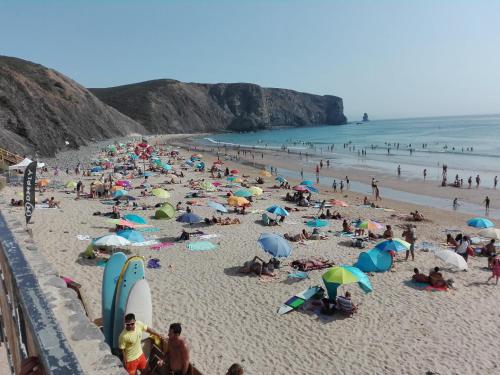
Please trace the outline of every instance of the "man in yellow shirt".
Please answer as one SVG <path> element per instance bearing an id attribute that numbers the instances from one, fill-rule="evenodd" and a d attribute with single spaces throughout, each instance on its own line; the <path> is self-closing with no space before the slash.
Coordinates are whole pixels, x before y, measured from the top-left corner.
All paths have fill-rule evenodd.
<path id="1" fill-rule="evenodd" d="M 130 375 L 136 375 L 137 370 L 145 370 L 147 366 L 147 360 L 142 350 L 141 342 L 143 331 L 159 337 L 163 338 L 160 334 L 150 328 L 143 323 L 135 320 L 135 314 L 130 313 L 125 316 L 125 328 L 121 333 L 119 337 L 119 348 L 122 354 L 124 364 L 126 369 Z"/>

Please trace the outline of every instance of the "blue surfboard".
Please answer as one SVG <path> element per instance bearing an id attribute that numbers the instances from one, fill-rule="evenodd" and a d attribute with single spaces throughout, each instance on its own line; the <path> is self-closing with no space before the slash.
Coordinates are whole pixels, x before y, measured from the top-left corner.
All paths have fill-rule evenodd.
<path id="1" fill-rule="evenodd" d="M 115 301 L 113 328 L 113 348 L 118 348 L 118 339 L 120 334 L 124 328 L 124 319 L 128 297 L 131 290 L 138 280 L 144 279 L 145 275 L 144 262 L 142 257 L 135 256 L 128 259 L 123 268 L 118 280 Z"/>
<path id="2" fill-rule="evenodd" d="M 121 252 L 117 252 L 111 256 L 106 264 L 104 271 L 102 283 L 102 291 L 101 295 L 102 299 L 102 309 L 103 331 L 105 337 L 105 341 L 111 348 L 113 337 L 113 329 L 114 307 L 117 288 L 116 287 L 119 276 L 121 273 L 122 269 L 126 262 L 127 256 Z"/>

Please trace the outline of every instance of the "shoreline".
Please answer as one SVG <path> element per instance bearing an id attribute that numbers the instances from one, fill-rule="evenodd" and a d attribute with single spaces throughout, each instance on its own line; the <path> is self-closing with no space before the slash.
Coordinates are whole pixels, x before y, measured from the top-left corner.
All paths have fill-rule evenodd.
<path id="1" fill-rule="evenodd" d="M 338 184 L 343 177 L 338 176 L 349 176 L 352 190 L 343 191 L 360 194 L 362 200 L 365 195 L 373 202 L 370 185 L 372 176 L 378 180 L 383 204 L 388 201 L 418 206 L 425 210 L 437 208 L 448 213 L 459 214 L 467 216 L 483 216 L 496 220 L 500 219 L 500 209 L 496 208 L 495 202 L 500 202 L 500 191 L 488 188 L 472 189 L 448 187 L 441 187 L 433 180 L 421 181 L 413 179 L 399 178 L 367 169 L 351 168 L 347 169 L 332 166 L 328 167 L 323 167 L 320 172 L 320 184 L 322 191 L 332 193 L 331 182 L 335 178 Z M 315 167 L 321 158 L 309 157 L 307 161 L 296 153 L 279 150 L 245 148 L 236 146 L 229 147 L 209 147 L 188 136 L 186 137 L 178 137 L 173 143 L 188 149 L 194 148 L 217 155 L 217 151 L 221 155 L 229 152 L 238 157 L 237 163 L 245 163 L 250 166 L 254 163 L 267 169 L 271 166 L 278 168 L 278 172 L 285 171 L 287 179 L 294 174 L 296 183 L 300 182 L 300 168 L 304 169 L 304 179 L 315 180 Z M 485 215 L 485 209 L 481 204 L 487 194 L 492 202 L 489 215 Z M 457 210 L 453 210 L 452 201 L 454 197 L 458 197 L 460 205 Z M 249 152 L 245 155 L 241 152 L 237 155 L 237 150 Z M 251 153 L 256 157 L 252 158 Z"/>

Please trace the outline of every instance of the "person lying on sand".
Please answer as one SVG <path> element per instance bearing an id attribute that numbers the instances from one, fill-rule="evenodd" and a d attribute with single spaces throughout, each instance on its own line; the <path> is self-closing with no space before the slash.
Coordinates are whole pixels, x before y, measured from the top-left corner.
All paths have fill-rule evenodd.
<path id="1" fill-rule="evenodd" d="M 227 218 L 221 219 L 220 224 L 223 225 L 241 224 L 241 220 L 240 222 L 239 218 L 235 218 L 231 219 L 230 217 L 225 217 Z"/>
<path id="2" fill-rule="evenodd" d="M 429 276 L 419 272 L 418 268 L 414 268 L 414 273 L 412 276 L 412 280 L 416 282 L 423 283 L 429 283 Z"/>
<path id="3" fill-rule="evenodd" d="M 238 271 L 241 273 L 246 273 L 244 274 L 254 273 L 260 276 L 264 275 L 269 276 L 274 276 L 273 272 L 274 270 L 274 262 L 271 261 L 267 263 L 261 258 L 256 255 L 251 261 L 245 262 L 244 266 Z"/>
<path id="4" fill-rule="evenodd" d="M 299 233 L 295 235 L 291 235 L 287 233 L 285 233 L 284 236 L 284 238 L 291 242 L 298 242 L 303 241 L 306 239 L 302 233 Z"/>
<path id="5" fill-rule="evenodd" d="M 318 228 L 314 228 L 310 237 L 311 240 L 325 240 L 329 238 L 328 236 L 321 234 Z"/>
<path id="6" fill-rule="evenodd" d="M 13 198 L 12 198 L 10 203 L 12 207 L 13 206 L 22 206 L 23 204 L 23 200 L 16 200 Z"/>
<path id="7" fill-rule="evenodd" d="M 413 220 L 418 221 L 423 221 L 424 219 L 424 215 L 417 210 L 415 212 L 411 212 L 410 215 L 412 216 Z"/>
<path id="8" fill-rule="evenodd" d="M 54 197 L 51 197 L 49 201 L 47 202 L 49 206 L 49 208 L 61 208 L 60 205 L 60 201 L 56 201 Z"/>

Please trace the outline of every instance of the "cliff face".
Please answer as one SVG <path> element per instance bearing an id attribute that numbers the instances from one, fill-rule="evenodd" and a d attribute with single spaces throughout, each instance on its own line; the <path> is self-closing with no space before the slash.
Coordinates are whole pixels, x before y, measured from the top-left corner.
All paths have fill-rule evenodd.
<path id="1" fill-rule="evenodd" d="M 138 123 L 103 103 L 86 89 L 58 72 L 27 61 L 15 58 L 0 56 L 0 147 L 22 154 L 36 152 L 41 156 L 51 156 L 64 147 L 76 148 L 91 140 L 97 140 L 124 135 L 134 132 L 144 133 L 145 129 Z M 69 141 L 69 146 L 65 146 L 65 141 Z"/>
<path id="2" fill-rule="evenodd" d="M 184 83 L 173 80 L 157 80 L 140 83 L 103 89 L 90 89 L 99 99 L 137 121 L 152 133 L 188 133 L 233 130 L 238 131 L 247 131 L 267 128 L 275 126 L 302 126 L 319 124 L 334 125 L 346 123 L 346 118 L 343 113 L 343 103 L 341 98 L 333 96 L 320 96 L 283 89 L 263 88 L 257 85 L 244 83 L 228 84 L 208 84 Z"/>

